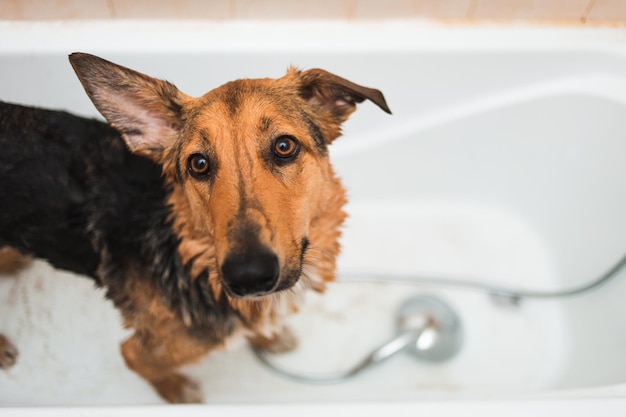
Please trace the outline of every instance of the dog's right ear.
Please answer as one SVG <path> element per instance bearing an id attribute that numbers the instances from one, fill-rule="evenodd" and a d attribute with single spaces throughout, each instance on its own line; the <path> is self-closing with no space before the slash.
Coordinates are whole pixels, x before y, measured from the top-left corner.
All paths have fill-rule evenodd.
<path id="1" fill-rule="evenodd" d="M 73 53 L 68 58 L 86 92 L 96 107 L 112 126 L 120 132 L 132 152 L 141 154 L 159 162 L 165 151 L 172 146 L 182 126 L 181 115 L 182 104 L 190 99 L 169 82 L 159 80 L 92 55 L 83 53 Z"/>

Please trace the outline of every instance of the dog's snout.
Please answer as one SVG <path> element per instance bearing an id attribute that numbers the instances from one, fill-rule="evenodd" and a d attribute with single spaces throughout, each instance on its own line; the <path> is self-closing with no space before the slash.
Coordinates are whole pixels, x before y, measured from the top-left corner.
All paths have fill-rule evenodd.
<path id="1" fill-rule="evenodd" d="M 227 256 L 221 267 L 222 274 L 225 284 L 233 295 L 238 296 L 249 296 L 262 295 L 271 291 L 276 285 L 279 275 L 279 264 L 277 256 L 272 252 L 265 249 L 247 252 Z"/>

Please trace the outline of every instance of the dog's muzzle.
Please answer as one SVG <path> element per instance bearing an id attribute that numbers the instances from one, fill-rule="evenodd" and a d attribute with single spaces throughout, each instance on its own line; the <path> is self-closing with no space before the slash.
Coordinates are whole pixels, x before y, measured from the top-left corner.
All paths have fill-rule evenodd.
<path id="1" fill-rule="evenodd" d="M 266 248 L 260 248 L 257 250 L 252 250 L 228 255 L 222 264 L 221 269 L 224 284 L 232 295 L 238 297 L 261 296 L 269 293 L 276 288 L 280 272 L 278 257 L 270 250 Z"/>

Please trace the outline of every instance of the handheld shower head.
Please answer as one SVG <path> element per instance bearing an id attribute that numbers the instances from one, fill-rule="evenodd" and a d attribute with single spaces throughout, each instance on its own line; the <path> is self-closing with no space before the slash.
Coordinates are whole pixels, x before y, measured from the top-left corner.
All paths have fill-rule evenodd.
<path id="1" fill-rule="evenodd" d="M 406 300 L 399 309 L 396 323 L 399 334 L 421 330 L 415 339 L 406 345 L 406 350 L 421 360 L 429 362 L 442 362 L 450 359 L 458 353 L 462 345 L 463 335 L 460 318 L 456 312 L 439 298 L 431 295 L 418 295 Z"/>

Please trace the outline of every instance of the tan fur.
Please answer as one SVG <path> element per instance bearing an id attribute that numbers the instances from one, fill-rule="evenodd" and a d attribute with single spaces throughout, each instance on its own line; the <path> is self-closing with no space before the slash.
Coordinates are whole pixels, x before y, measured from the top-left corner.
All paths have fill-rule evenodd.
<path id="1" fill-rule="evenodd" d="M 272 173 L 263 168 L 261 160 L 248 157 L 256 153 L 259 116 L 270 116 L 276 121 L 275 131 L 287 131 L 304 141 L 309 135 L 303 122 L 293 124 L 298 121 L 297 108 L 274 103 L 261 96 L 252 95 L 243 99 L 242 111 L 232 116 L 220 96 L 232 93 L 233 83 L 217 89 L 194 102 L 187 102 L 191 113 L 199 115 L 184 128 L 191 136 L 182 149 L 184 154 L 192 153 L 201 146 L 199 132 L 206 132 L 209 138 L 219 138 L 213 144 L 219 155 L 231 155 L 220 166 L 220 177 L 237 178 L 239 172 L 253 172 L 255 175 L 246 175 L 244 189 L 255 190 L 255 195 L 264 209 L 264 218 L 252 209 L 246 216 L 265 226 L 262 237 L 279 255 L 284 262 L 298 258 L 298 254 L 293 252 L 293 243 L 299 236 L 308 235 L 311 246 L 304 260 L 305 265 L 313 266 L 308 277 L 303 278 L 303 286 L 319 291 L 324 291 L 324 282 L 334 280 L 335 259 L 339 252 L 339 227 L 346 218 L 342 208 L 346 200 L 344 191 L 330 165 L 327 157 L 321 158 L 312 151 L 315 146 L 311 139 L 302 144 L 309 149 L 298 167 L 300 171 L 290 180 L 301 187 L 291 188 L 275 181 Z M 210 195 L 206 194 L 203 183 L 190 183 L 183 188 L 175 186 L 170 202 L 175 212 L 174 224 L 183 242 L 179 252 L 184 263 L 199 255 L 194 265 L 198 270 L 204 265 L 214 272 L 209 279 L 216 293 L 222 292 L 216 266 L 232 244 L 227 239 L 227 226 L 237 211 L 240 195 L 236 184 L 222 180 L 214 186 Z M 263 322 L 277 318 L 273 308 L 281 303 L 271 300 L 282 296 L 259 299 L 230 299 L 231 303 L 249 320 Z M 240 90 L 254 89 L 244 83 L 253 84 L 256 89 L 293 91 L 293 71 L 281 80 L 244 80 Z M 174 179 L 174 161 L 164 161 L 166 177 Z M 245 138 L 236 137 L 246 131 Z M 305 182 L 299 177 L 307 177 Z"/>

